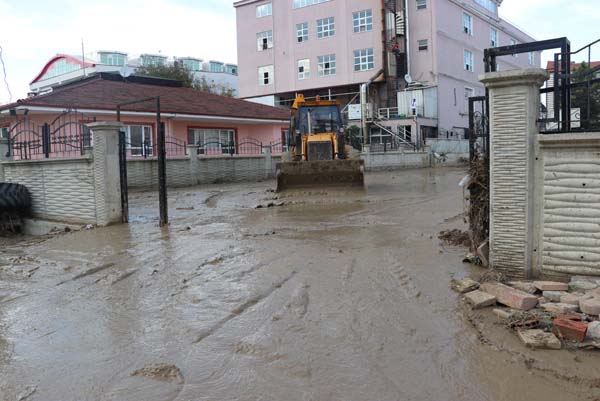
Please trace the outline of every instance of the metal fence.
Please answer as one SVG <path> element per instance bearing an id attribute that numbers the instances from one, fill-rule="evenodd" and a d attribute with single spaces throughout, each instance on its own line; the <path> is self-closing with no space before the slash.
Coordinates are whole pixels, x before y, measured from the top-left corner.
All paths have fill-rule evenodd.
<path id="1" fill-rule="evenodd" d="M 556 53 L 550 79 L 542 90 L 542 104 L 539 121 L 541 133 L 556 133 L 594 131 L 600 130 L 600 63 L 592 62 L 592 52 L 600 47 L 600 38 L 577 51 Z M 574 64 L 569 61 L 577 58 L 586 60 L 578 64 Z"/>
<path id="2" fill-rule="evenodd" d="M 96 121 L 94 117 L 90 117 L 73 109 L 69 109 L 63 112 L 50 123 L 38 124 L 33 121 L 26 115 L 8 130 L 8 151 L 7 156 L 17 160 L 41 159 L 55 157 L 71 157 L 83 155 L 87 147 L 91 146 L 90 131 L 85 124 Z"/>
<path id="3" fill-rule="evenodd" d="M 157 157 L 157 145 L 148 140 L 145 140 L 138 143 L 132 143 L 130 138 L 129 140 L 125 139 L 125 150 L 127 159 Z M 174 137 L 166 136 L 165 139 L 165 152 L 167 157 L 183 157 L 188 155 L 187 148 L 187 142 L 186 142 Z"/>
<path id="4" fill-rule="evenodd" d="M 269 148 L 272 154 L 280 154 L 288 150 L 288 146 L 281 141 L 277 142 L 271 142 L 267 144 L 253 138 L 247 138 L 237 142 L 233 141 L 229 142 L 215 141 L 210 141 L 202 143 L 198 143 L 198 154 L 202 156 L 221 156 L 226 155 L 233 156 L 237 155 L 241 156 L 260 155 L 265 153 Z"/>

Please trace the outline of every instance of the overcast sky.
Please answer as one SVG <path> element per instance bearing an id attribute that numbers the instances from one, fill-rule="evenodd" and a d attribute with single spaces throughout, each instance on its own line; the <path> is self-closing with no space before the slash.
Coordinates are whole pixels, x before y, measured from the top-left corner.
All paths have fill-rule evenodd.
<path id="1" fill-rule="evenodd" d="M 58 53 L 81 54 L 81 38 L 84 39 L 86 53 L 98 50 L 121 50 L 133 55 L 144 53 L 159 53 L 170 56 L 193 56 L 236 63 L 235 13 L 230 0 L 0 0 L 0 46 L 2 46 L 7 78 L 13 101 L 26 95 L 29 82 L 39 73 L 45 62 Z M 568 36 L 571 40 L 574 48 L 578 48 L 600 37 L 600 0 L 504 0 L 500 10 L 501 14 L 538 39 Z M 0 103 L 7 103 L 11 98 L 4 82 L 4 75 L 0 67 Z M 596 57 L 600 59 L 600 51 Z"/>

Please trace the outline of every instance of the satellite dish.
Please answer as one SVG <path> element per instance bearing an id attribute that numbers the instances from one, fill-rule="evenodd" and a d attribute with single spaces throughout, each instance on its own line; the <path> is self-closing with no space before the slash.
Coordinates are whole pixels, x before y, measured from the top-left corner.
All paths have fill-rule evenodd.
<path id="1" fill-rule="evenodd" d="M 124 66 L 119 69 L 119 73 L 123 78 L 127 78 L 132 75 L 134 71 L 131 67 L 127 66 Z"/>
<path id="2" fill-rule="evenodd" d="M 406 74 L 404 78 L 407 83 L 407 84 L 411 84 L 413 81 L 411 76 L 409 75 L 411 74 Z"/>

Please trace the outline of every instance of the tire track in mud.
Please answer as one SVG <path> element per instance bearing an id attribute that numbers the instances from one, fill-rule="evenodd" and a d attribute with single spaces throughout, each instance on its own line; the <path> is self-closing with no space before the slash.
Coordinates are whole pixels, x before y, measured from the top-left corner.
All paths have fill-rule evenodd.
<path id="1" fill-rule="evenodd" d="M 227 316 L 208 329 L 200 333 L 194 342 L 192 343 L 197 344 L 201 342 L 206 338 L 211 336 L 223 327 L 230 321 L 242 315 L 250 308 L 256 305 L 263 300 L 267 298 L 295 276 L 297 272 L 294 269 L 289 275 L 271 286 L 265 291 L 250 298 L 240 305 L 232 310 Z"/>

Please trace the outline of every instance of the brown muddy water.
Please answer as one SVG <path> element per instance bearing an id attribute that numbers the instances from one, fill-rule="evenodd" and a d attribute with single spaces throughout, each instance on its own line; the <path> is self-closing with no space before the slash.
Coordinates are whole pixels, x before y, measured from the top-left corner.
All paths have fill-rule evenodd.
<path id="1" fill-rule="evenodd" d="M 529 351 L 515 337 L 487 315 L 466 313 L 448 284 L 451 278 L 475 273 L 472 267 L 460 263 L 465 250 L 442 246 L 437 238 L 439 230 L 462 227 L 463 195 L 457 184 L 465 171 L 454 169 L 369 174 L 367 193 L 306 193 L 272 200 L 274 182 L 210 186 L 170 191 L 171 226 L 162 230 L 157 226 L 157 193 L 145 192 L 131 194 L 131 223 L 40 238 L 0 239 L 0 401 L 138 400 L 143 401 L 239 400 L 334 401 L 411 400 L 536 401 L 600 399 L 600 365 L 596 354 L 579 351 Z M 274 207 L 254 208 L 272 202 Z"/>

